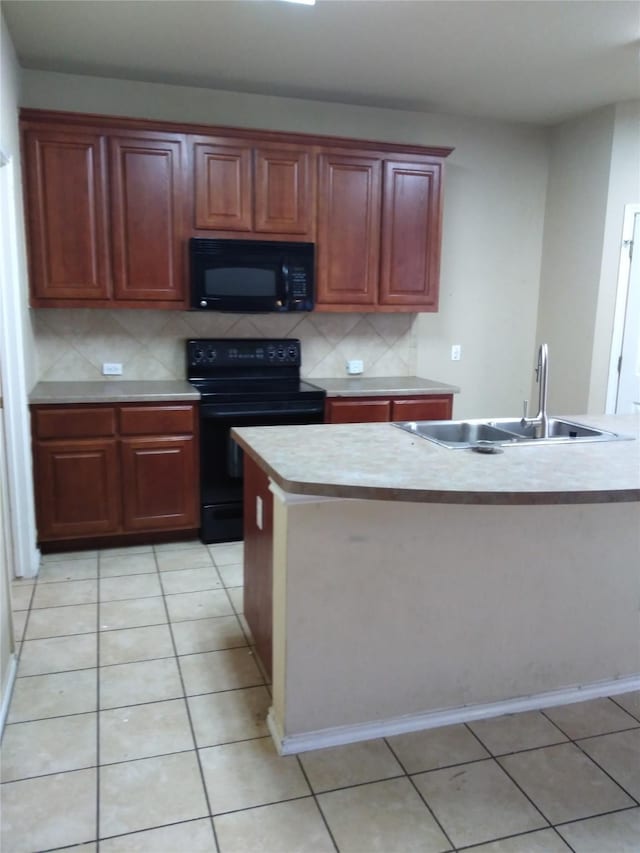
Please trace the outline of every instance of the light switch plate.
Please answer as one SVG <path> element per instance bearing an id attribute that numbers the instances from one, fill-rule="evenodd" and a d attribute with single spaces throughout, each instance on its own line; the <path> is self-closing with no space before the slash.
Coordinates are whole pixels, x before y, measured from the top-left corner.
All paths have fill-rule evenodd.
<path id="1" fill-rule="evenodd" d="M 351 375 L 363 374 L 363 360 L 347 360 L 347 374 Z"/>
<path id="2" fill-rule="evenodd" d="M 103 375 L 123 375 L 123 367 L 121 363 L 103 363 L 102 367 L 102 371 Z"/>

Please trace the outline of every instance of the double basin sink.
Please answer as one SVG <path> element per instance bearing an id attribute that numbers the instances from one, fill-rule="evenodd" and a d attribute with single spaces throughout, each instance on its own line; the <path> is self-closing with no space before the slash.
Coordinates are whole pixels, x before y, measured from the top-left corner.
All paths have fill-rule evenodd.
<path id="1" fill-rule="evenodd" d="M 533 421 L 520 419 L 503 419 L 448 421 L 411 421 L 395 423 L 394 426 L 437 444 L 452 449 L 474 449 L 495 452 L 502 446 L 549 445 L 568 443 L 599 442 L 628 439 L 630 437 L 562 419 L 549 417 L 547 433 L 544 437 L 540 435 L 540 425 Z"/>

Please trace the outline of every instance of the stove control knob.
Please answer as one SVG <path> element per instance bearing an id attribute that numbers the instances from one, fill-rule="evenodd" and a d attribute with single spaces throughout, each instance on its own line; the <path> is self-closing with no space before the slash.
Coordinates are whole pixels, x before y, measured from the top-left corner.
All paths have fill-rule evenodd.
<path id="1" fill-rule="evenodd" d="M 275 350 L 273 347 L 269 347 L 267 351 L 267 357 L 270 361 L 274 359 L 276 355 Z"/>
<path id="2" fill-rule="evenodd" d="M 290 346 L 287 352 L 290 360 L 295 360 L 298 354 L 297 348 L 294 346 Z"/>
<path id="3" fill-rule="evenodd" d="M 217 354 L 215 350 L 210 348 L 207 352 L 207 359 L 210 363 L 211 362 L 216 360 Z"/>
<path id="4" fill-rule="evenodd" d="M 199 347 L 192 349 L 192 363 L 198 363 L 203 360 L 204 354 L 203 350 Z"/>
<path id="5" fill-rule="evenodd" d="M 279 347 L 277 351 L 277 355 L 278 359 L 283 360 L 285 357 L 285 352 L 284 348 L 280 347 Z"/>

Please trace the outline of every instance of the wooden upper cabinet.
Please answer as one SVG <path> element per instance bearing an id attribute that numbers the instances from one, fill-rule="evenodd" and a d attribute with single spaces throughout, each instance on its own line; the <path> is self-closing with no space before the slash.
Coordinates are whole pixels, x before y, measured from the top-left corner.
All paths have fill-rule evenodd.
<path id="1" fill-rule="evenodd" d="M 313 176 L 312 167 L 313 155 L 311 148 L 282 144 L 256 147 L 250 140 L 235 140 L 231 138 L 192 137 L 193 145 L 194 211 L 194 228 L 222 232 L 238 232 L 238 240 L 267 234 L 285 237 L 311 237 L 314 219 Z"/>
<path id="2" fill-rule="evenodd" d="M 311 164 L 312 156 L 309 150 L 292 147 L 283 146 L 258 148 L 254 152 L 255 164 L 255 231 L 261 233 L 309 235 L 312 229 L 314 201 L 312 197 L 312 177 Z"/>
<path id="3" fill-rule="evenodd" d="M 245 141 L 222 140 L 196 141 L 193 147 L 193 154 L 195 189 L 195 227 L 202 229 L 225 230 L 246 232 L 252 230 L 252 149 Z"/>
<path id="4" fill-rule="evenodd" d="M 142 136 L 110 138 L 111 174 L 112 228 L 114 266 L 114 286 L 116 298 L 123 300 L 164 301 L 183 301 L 186 268 L 183 258 L 184 229 L 183 220 L 184 197 L 182 164 L 184 143 L 180 137 L 164 138 L 148 138 Z"/>
<path id="5" fill-rule="evenodd" d="M 25 135 L 25 180 L 27 199 L 26 210 L 28 226 L 33 304 L 38 305 L 40 300 L 76 299 L 81 300 L 108 299 L 110 290 L 110 278 L 107 227 L 105 140 L 102 135 L 74 132 L 48 130 L 30 131 Z"/>
<path id="6" fill-rule="evenodd" d="M 421 310 L 437 310 L 441 219 L 441 165 L 437 163 L 404 162 L 387 160 L 384 166 L 383 219 L 381 250 L 380 304 L 391 306 L 419 306 Z"/>
<path id="7" fill-rule="evenodd" d="M 328 306 L 352 306 L 356 309 L 377 304 L 378 289 L 382 163 L 381 159 L 341 153 L 320 153 L 319 158 L 317 260 L 317 285 L 316 302 L 319 309 Z"/>
<path id="8" fill-rule="evenodd" d="M 187 308 L 189 237 L 315 242 L 316 247 L 316 308 L 321 311 L 361 312 L 437 311 L 444 160 L 453 149 L 381 143 L 271 131 L 175 124 L 115 117 L 21 110 L 32 304 L 37 307 L 122 307 Z"/>

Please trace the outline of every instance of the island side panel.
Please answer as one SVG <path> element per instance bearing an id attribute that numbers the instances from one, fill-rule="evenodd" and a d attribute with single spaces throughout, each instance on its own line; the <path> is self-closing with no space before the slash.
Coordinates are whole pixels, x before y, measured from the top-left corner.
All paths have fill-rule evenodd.
<path id="1" fill-rule="evenodd" d="M 515 507 L 467 506 L 328 499 L 318 503 L 290 503 L 282 514 L 281 555 L 275 566 L 276 612 L 280 613 L 279 661 L 274 668 L 274 713 L 284 737 L 333 728 L 516 698 L 635 675 L 640 672 L 638 629 L 640 542 L 640 503 Z"/>
<path id="2" fill-rule="evenodd" d="M 244 614 L 253 636 L 257 654 L 267 674 L 272 676 L 272 598 L 273 576 L 273 496 L 269 489 L 269 477 L 247 453 L 244 458 L 244 517 L 243 521 L 244 539 Z"/>

